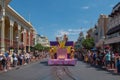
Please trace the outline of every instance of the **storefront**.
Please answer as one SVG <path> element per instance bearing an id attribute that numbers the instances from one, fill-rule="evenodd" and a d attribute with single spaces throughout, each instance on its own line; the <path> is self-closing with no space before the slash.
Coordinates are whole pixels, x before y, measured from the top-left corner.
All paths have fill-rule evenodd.
<path id="1" fill-rule="evenodd" d="M 105 44 L 111 45 L 109 46 L 111 47 L 113 51 L 118 51 L 120 54 L 120 37 L 116 37 L 108 39 L 105 41 Z"/>

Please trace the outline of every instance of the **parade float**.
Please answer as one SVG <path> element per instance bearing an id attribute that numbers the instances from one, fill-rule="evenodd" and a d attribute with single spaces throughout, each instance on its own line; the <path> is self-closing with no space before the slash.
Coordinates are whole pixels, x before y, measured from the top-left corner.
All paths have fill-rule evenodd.
<path id="1" fill-rule="evenodd" d="M 72 41 L 68 41 L 68 39 L 67 35 L 64 35 L 62 40 L 61 37 L 56 37 L 56 41 L 50 41 L 50 59 L 48 61 L 48 65 L 75 65 L 76 64 L 76 60 L 74 58 L 74 42 Z"/>

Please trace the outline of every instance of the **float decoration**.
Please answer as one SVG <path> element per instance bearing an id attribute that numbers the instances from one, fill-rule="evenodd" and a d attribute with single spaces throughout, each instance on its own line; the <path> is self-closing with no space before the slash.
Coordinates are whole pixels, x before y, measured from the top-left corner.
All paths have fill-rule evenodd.
<path id="1" fill-rule="evenodd" d="M 73 46 L 74 42 L 72 41 L 68 41 L 68 39 L 67 35 L 64 35 L 63 40 L 60 40 L 58 36 L 56 39 L 56 41 L 50 41 L 50 47 L 51 45 L 50 54 L 50 59 L 48 61 L 48 65 L 55 65 L 59 64 L 66 65 L 75 65 L 76 64 L 76 60 L 74 58 L 74 50 Z"/>

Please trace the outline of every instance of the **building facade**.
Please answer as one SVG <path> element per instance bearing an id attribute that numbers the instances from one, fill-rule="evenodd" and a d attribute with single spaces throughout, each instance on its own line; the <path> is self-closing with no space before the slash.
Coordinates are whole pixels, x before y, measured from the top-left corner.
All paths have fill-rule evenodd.
<path id="1" fill-rule="evenodd" d="M 94 32 L 95 28 L 91 28 L 87 31 L 87 35 L 86 38 L 94 38 L 94 34 L 95 36 Z"/>
<path id="2" fill-rule="evenodd" d="M 106 36 L 107 31 L 108 21 L 108 16 L 106 15 L 101 14 L 99 18 L 96 26 L 96 31 L 98 32 L 95 33 L 97 37 L 96 38 L 96 47 L 100 47 L 103 48 L 104 47 L 104 43 L 107 35 Z"/>
<path id="3" fill-rule="evenodd" d="M 114 6 L 110 15 L 109 14 L 108 28 L 107 34 L 107 38 L 105 42 L 105 44 L 109 44 L 114 50 L 115 48 L 115 51 L 119 51 L 120 53 L 120 1 L 118 4 Z"/>
<path id="4" fill-rule="evenodd" d="M 36 36 L 36 44 L 40 44 L 45 47 L 50 47 L 50 43 L 47 37 L 46 36 L 42 36 L 38 34 Z"/>
<path id="5" fill-rule="evenodd" d="M 3 52 L 12 48 L 18 51 L 18 50 L 22 50 L 21 49 L 26 51 L 30 51 L 30 47 L 33 46 L 34 40 L 33 41 L 34 37 L 34 31 L 35 31 L 32 25 L 19 14 L 11 7 L 10 6 L 9 4 L 11 0 L 0 0 L 0 51 Z"/>

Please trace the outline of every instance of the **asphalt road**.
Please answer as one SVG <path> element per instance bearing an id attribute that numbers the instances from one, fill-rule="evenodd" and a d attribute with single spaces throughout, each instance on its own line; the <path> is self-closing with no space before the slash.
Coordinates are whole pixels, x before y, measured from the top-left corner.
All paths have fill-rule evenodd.
<path id="1" fill-rule="evenodd" d="M 120 75 L 116 75 L 110 72 L 102 70 L 103 69 L 96 68 L 85 63 L 78 61 L 76 65 L 77 66 L 49 66 L 47 65 L 47 61 L 46 59 L 41 61 L 40 61 L 26 65 L 16 69 L 11 70 L 11 71 L 0 73 L 0 80 L 120 80 Z"/>

